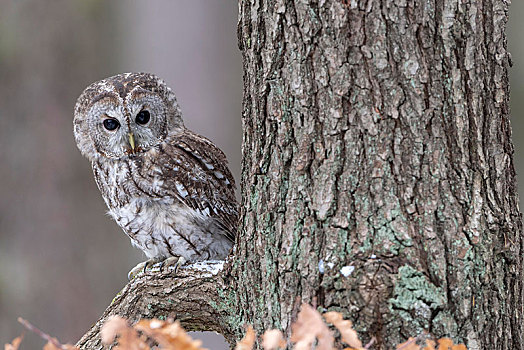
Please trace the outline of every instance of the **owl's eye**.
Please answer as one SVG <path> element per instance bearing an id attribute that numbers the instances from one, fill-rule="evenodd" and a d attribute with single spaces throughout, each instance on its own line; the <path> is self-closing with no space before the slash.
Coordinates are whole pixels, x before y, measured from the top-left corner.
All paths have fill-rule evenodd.
<path id="1" fill-rule="evenodd" d="M 137 124 L 139 124 L 144 125 L 148 123 L 150 119 L 150 115 L 149 111 L 145 110 L 141 110 L 137 115 L 135 120 Z"/>
<path id="2" fill-rule="evenodd" d="M 108 118 L 103 121 L 103 124 L 106 129 L 110 131 L 112 131 L 116 129 L 120 126 L 120 124 L 116 119 Z"/>

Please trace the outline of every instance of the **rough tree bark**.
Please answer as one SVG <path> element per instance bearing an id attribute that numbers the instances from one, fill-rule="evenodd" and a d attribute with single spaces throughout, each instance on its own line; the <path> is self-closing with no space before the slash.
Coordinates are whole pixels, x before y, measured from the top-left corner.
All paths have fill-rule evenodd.
<path id="1" fill-rule="evenodd" d="M 505 34 L 508 5 L 504 0 L 461 1 L 457 0 L 378 0 L 260 1 L 240 1 L 239 41 L 244 63 L 242 215 L 235 254 L 221 274 L 214 275 L 188 270 L 178 277 L 143 276 L 130 283 L 105 314 L 119 313 L 132 318 L 176 315 L 192 328 L 220 330 L 230 341 L 241 335 L 244 323 L 254 324 L 257 331 L 275 327 L 288 332 L 302 302 L 311 303 L 322 309 L 341 311 L 354 322 L 364 341 L 376 337 L 375 349 L 386 349 L 426 330 L 436 337 L 447 335 L 473 349 L 524 349 L 522 335 L 522 239 L 509 119 L 508 57 Z M 97 326 L 80 341 L 84 348 L 96 338 Z M 175 301 L 169 305 L 164 293 Z M 136 300 L 149 300 L 137 305 Z"/>

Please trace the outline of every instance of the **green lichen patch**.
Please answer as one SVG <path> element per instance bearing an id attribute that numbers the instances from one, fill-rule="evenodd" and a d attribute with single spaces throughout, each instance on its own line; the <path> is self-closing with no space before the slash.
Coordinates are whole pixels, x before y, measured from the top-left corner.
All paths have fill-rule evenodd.
<path id="1" fill-rule="evenodd" d="M 393 291 L 393 296 L 389 301 L 393 307 L 406 310 L 414 310 L 417 303 L 425 303 L 430 309 L 435 309 L 442 306 L 446 303 L 446 297 L 444 291 L 430 282 L 426 276 L 409 265 L 404 265 L 398 269 L 398 278 Z"/>
<path id="2" fill-rule="evenodd" d="M 393 297 L 389 299 L 389 307 L 392 313 L 394 319 L 396 319 L 406 327 L 406 323 L 410 324 L 410 328 L 417 334 L 430 328 L 431 321 L 437 311 L 443 308 L 447 301 L 446 295 L 444 291 L 429 281 L 427 277 L 422 273 L 410 266 L 406 265 L 399 268 L 397 280 L 394 287 L 393 293 Z"/>
<path id="3" fill-rule="evenodd" d="M 231 290 L 219 288 L 216 289 L 220 298 L 218 303 L 210 301 L 211 307 L 224 313 L 225 317 L 224 319 L 227 324 L 232 331 L 237 334 L 238 337 L 242 337 L 244 330 L 245 320 L 242 314 L 238 313 L 238 314 L 227 312 L 228 310 L 232 310 L 233 308 L 238 302 L 236 298 L 237 295 Z M 243 295 L 240 295 L 241 300 Z M 243 299 L 242 302 L 246 302 Z"/>

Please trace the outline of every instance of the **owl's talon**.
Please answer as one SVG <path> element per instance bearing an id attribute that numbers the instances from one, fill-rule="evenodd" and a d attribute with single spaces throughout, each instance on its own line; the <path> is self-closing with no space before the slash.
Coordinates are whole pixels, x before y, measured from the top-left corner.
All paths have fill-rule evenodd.
<path id="1" fill-rule="evenodd" d="M 183 257 L 179 256 L 173 256 L 166 258 L 162 263 L 161 267 L 161 271 L 167 273 L 171 273 L 175 274 L 180 266 L 182 266 L 186 261 L 187 260 Z"/>
<path id="2" fill-rule="evenodd" d="M 145 268 L 146 262 L 142 262 L 138 264 L 128 272 L 128 280 L 130 281 L 137 277 L 140 274 L 145 272 Z"/>
<path id="3" fill-rule="evenodd" d="M 157 258 L 152 258 L 138 264 L 128 272 L 128 280 L 131 280 L 135 278 L 140 274 L 144 274 L 148 271 L 146 270 L 151 270 L 154 266 L 155 264 L 162 263 L 162 260 Z"/>
<path id="4" fill-rule="evenodd" d="M 137 264 L 134 268 L 129 271 L 128 276 L 128 280 L 132 280 L 141 274 L 145 274 L 148 270 L 150 271 L 159 268 L 160 272 L 171 273 L 175 274 L 179 267 L 183 265 L 186 261 L 184 257 L 172 256 L 165 259 L 153 258 Z"/>

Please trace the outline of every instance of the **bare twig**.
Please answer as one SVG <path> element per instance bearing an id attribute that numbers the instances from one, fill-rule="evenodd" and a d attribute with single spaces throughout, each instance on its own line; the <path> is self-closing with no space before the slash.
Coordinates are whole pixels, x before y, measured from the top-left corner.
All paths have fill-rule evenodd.
<path id="1" fill-rule="evenodd" d="M 371 346 L 375 343 L 376 339 L 374 336 L 373 336 L 370 341 L 366 344 L 364 348 L 367 350 L 370 349 Z"/>
<path id="2" fill-rule="evenodd" d="M 26 328 L 31 331 L 35 333 L 45 340 L 52 344 L 59 349 L 68 350 L 68 348 L 63 345 L 55 338 L 44 332 L 35 326 L 33 325 L 28 321 L 20 317 L 16 320 L 20 323 Z"/>
<path id="3" fill-rule="evenodd" d="M 407 348 L 407 346 L 412 344 L 416 342 L 417 340 L 417 338 L 413 338 L 404 343 L 399 347 L 398 346 L 397 350 L 401 350 Z"/>

